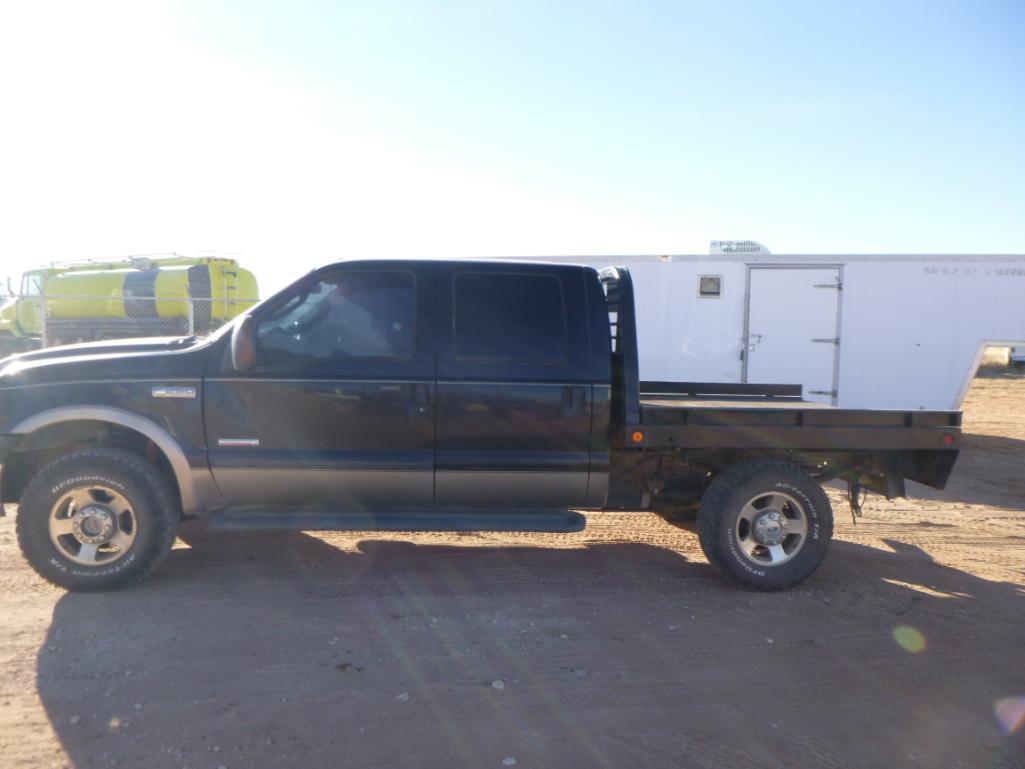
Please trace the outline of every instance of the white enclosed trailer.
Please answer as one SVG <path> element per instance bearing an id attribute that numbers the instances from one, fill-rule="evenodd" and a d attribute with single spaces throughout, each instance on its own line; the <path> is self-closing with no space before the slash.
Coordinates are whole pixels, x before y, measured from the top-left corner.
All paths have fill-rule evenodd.
<path id="1" fill-rule="evenodd" d="M 620 264 L 630 269 L 635 286 L 641 379 L 660 381 L 802 384 L 806 399 L 847 408 L 959 410 L 987 345 L 1025 346 L 1025 255 L 774 255 L 752 241 L 713 241 L 711 255 L 555 257 L 601 267 Z"/>

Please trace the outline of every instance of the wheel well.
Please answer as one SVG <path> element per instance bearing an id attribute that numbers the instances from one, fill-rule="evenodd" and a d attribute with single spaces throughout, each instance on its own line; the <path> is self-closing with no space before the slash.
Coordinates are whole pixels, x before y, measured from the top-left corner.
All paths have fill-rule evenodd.
<path id="1" fill-rule="evenodd" d="M 886 452 L 866 451 L 861 452 L 768 450 L 704 450 L 692 452 L 628 452 L 614 459 L 613 472 L 614 479 L 629 482 L 637 495 L 650 494 L 651 498 L 673 507 L 696 504 L 714 478 L 737 464 L 748 461 L 775 460 L 788 463 L 806 472 L 821 483 L 834 479 L 858 483 L 889 497 L 903 495 L 902 486 L 887 486 L 887 479 L 903 480 L 898 464 L 895 470 Z M 928 472 L 927 457 L 921 461 Z"/>
<path id="2" fill-rule="evenodd" d="M 30 480 L 45 466 L 62 456 L 78 449 L 90 447 L 111 447 L 130 451 L 146 459 L 166 478 L 179 507 L 181 502 L 178 484 L 170 462 L 163 450 L 149 438 L 136 430 L 108 422 L 93 420 L 73 420 L 47 426 L 26 435 L 16 444 L 4 463 L 0 498 L 7 503 L 17 503 Z"/>

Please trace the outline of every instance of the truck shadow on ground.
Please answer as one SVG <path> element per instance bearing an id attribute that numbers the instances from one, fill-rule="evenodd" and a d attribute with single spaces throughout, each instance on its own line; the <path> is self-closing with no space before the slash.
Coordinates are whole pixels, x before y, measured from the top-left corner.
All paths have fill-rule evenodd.
<path id="1" fill-rule="evenodd" d="M 346 539 L 351 551 L 302 533 L 225 534 L 191 523 L 182 530 L 188 547 L 175 550 L 155 577 L 133 589 L 108 594 L 67 594 L 60 599 L 38 660 L 37 687 L 53 727 L 75 767 L 500 766 L 512 756 L 520 766 L 957 766 L 1018 766 L 1025 744 L 1013 725 L 1025 681 L 1019 658 L 1025 603 L 1022 589 L 938 565 L 923 550 L 894 541 L 887 550 L 838 541 L 817 576 L 788 594 L 752 594 L 724 586 L 707 564 L 646 543 L 586 544 L 573 548 L 523 546 L 482 546 L 469 534 L 464 545 L 432 544 L 429 534 L 411 541 Z"/>
<path id="2" fill-rule="evenodd" d="M 1025 480 L 1022 475 L 1022 469 L 1025 465 L 1025 440 L 982 434 L 967 433 L 963 436 L 962 451 L 946 489 L 939 491 L 917 484 L 909 484 L 909 493 L 913 498 L 956 502 L 1015 510 L 1025 510 Z"/>

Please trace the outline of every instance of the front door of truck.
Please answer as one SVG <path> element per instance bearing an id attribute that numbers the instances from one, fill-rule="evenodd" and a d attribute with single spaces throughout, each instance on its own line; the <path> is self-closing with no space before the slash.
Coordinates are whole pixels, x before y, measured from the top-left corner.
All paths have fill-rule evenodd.
<path id="1" fill-rule="evenodd" d="M 240 375 L 223 362 L 205 384 L 205 415 L 210 465 L 215 481 L 230 505 L 271 509 L 376 510 L 429 506 L 432 502 L 435 425 L 435 374 L 433 328 L 433 267 L 407 262 L 373 262 L 339 266 L 321 271 L 255 312 L 256 363 L 253 369 Z"/>
<path id="2" fill-rule="evenodd" d="M 439 506 L 478 508 L 536 508 L 582 505 L 587 496 L 591 422 L 591 385 L 583 278 L 580 269 L 532 265 L 479 264 L 438 266 L 438 426 L 436 464 L 436 501 Z"/>

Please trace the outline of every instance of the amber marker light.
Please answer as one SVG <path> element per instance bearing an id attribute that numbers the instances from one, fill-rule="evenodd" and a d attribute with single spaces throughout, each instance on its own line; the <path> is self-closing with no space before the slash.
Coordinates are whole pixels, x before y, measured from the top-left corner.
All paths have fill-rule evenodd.
<path id="1" fill-rule="evenodd" d="M 644 439 L 644 433 L 640 431 L 635 431 L 632 435 L 632 439 L 634 443 L 641 443 Z"/>

